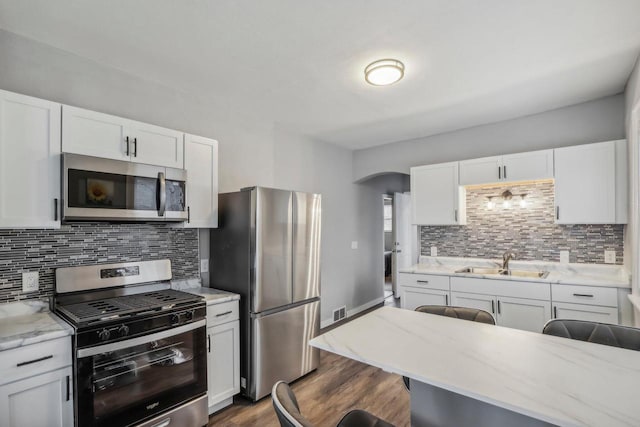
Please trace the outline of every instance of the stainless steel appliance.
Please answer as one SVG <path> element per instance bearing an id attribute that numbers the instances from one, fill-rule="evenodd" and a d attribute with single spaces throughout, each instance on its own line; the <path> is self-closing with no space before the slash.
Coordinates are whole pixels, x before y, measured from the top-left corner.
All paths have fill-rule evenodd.
<path id="1" fill-rule="evenodd" d="M 186 205 L 186 184 L 187 174 L 185 170 L 65 153 L 62 157 L 63 188 L 62 211 L 62 220 L 105 220 L 128 221 L 188 221 L 189 211 Z"/>
<path id="2" fill-rule="evenodd" d="M 171 266 L 168 260 L 76 267 L 56 269 L 55 311 L 74 327 L 74 400 L 76 425 L 80 427 L 154 426 L 173 427 L 201 427 L 208 423 L 207 389 L 206 303 L 196 295 L 170 289 Z"/>
<path id="3" fill-rule="evenodd" d="M 321 205 L 321 195 L 258 187 L 252 187 L 239 192 L 219 194 L 219 229 L 211 229 L 210 280 L 213 287 L 241 294 L 241 392 L 254 401 L 268 395 L 273 384 L 279 380 L 290 382 L 317 368 L 319 361 L 319 351 L 310 347 L 307 342 L 318 334 L 319 328 Z"/>

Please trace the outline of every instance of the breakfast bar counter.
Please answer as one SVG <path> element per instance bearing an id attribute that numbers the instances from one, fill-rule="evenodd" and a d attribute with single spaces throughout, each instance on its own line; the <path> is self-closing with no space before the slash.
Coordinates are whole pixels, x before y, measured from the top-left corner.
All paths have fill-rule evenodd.
<path id="1" fill-rule="evenodd" d="M 312 340 L 312 346 L 411 378 L 411 397 L 412 425 L 496 425 L 624 426 L 640 426 L 640 407 L 635 399 L 640 377 L 640 352 L 457 319 L 389 307 L 383 307 L 334 329 Z"/>

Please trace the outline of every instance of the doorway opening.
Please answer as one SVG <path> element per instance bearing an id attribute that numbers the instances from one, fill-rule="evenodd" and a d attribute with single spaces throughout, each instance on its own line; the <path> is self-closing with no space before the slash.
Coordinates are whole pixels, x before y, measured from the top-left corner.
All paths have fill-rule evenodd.
<path id="1" fill-rule="evenodd" d="M 390 297 L 393 299 L 393 285 L 392 268 L 393 252 L 395 244 L 393 233 L 393 196 L 384 194 L 383 197 L 383 207 L 384 227 L 383 231 L 384 235 L 384 247 L 383 251 L 384 261 L 384 293 L 385 305 Z"/>

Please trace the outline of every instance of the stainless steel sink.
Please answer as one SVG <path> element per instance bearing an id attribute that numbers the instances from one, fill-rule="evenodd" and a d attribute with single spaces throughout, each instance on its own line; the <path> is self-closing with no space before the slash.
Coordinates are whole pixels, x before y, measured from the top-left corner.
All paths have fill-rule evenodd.
<path id="1" fill-rule="evenodd" d="M 501 275 L 517 277 L 532 278 L 545 278 L 549 275 L 549 271 L 539 271 L 517 270 L 504 270 L 500 268 L 472 267 L 465 267 L 465 268 L 455 271 L 455 273 L 473 274 L 486 275 Z"/>

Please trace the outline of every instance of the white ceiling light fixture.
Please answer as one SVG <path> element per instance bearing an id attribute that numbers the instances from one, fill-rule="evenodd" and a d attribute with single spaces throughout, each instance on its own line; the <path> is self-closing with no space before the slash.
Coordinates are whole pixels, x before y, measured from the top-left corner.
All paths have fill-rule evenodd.
<path id="1" fill-rule="evenodd" d="M 404 65 L 402 62 L 395 59 L 381 59 L 371 63 L 364 69 L 365 76 L 365 80 L 370 84 L 377 86 L 384 86 L 393 84 L 402 79 L 404 75 Z"/>

